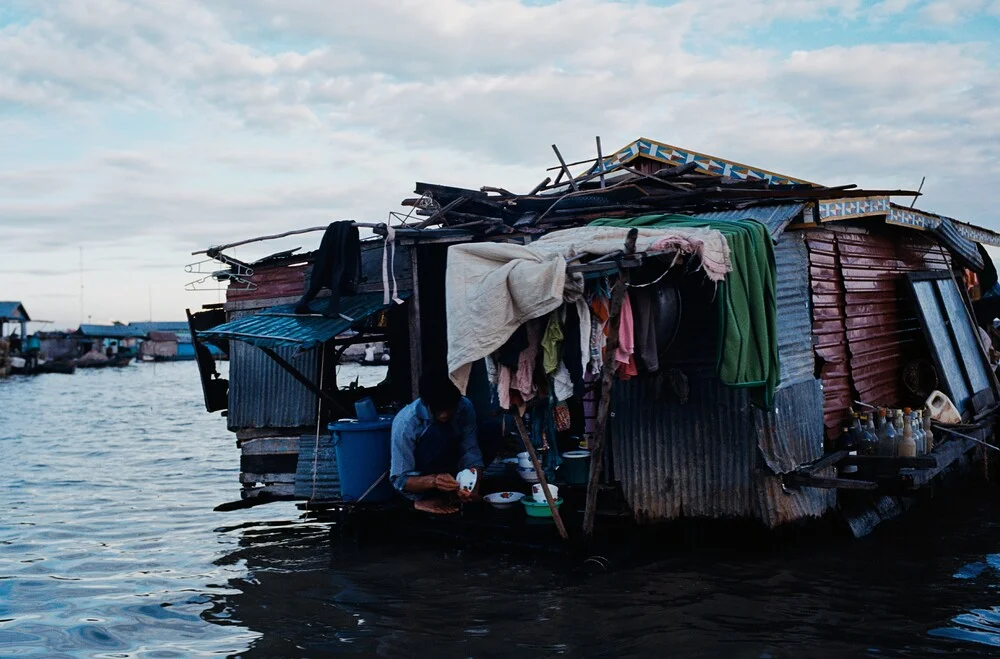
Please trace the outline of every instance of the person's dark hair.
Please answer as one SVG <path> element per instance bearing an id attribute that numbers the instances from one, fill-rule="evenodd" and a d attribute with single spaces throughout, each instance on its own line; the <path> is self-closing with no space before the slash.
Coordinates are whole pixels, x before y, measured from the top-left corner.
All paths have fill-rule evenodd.
<path id="1" fill-rule="evenodd" d="M 460 392 L 452 382 L 446 370 L 438 368 L 426 371 L 420 376 L 419 387 L 420 397 L 433 414 L 455 409 L 461 398 Z"/>

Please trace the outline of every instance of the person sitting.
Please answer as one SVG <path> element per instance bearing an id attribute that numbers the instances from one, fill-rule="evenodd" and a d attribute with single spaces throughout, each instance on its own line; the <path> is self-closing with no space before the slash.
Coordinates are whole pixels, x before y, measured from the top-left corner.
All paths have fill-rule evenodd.
<path id="1" fill-rule="evenodd" d="M 461 502 L 478 500 L 479 478 L 472 492 L 461 490 L 453 474 L 471 468 L 481 475 L 484 467 L 484 460 L 477 438 L 476 414 L 472 403 L 457 390 L 444 369 L 425 372 L 419 382 L 419 397 L 400 411 L 393 420 L 391 436 L 391 461 L 390 478 L 395 489 L 403 496 L 413 501 L 415 509 L 433 513 L 448 514 L 458 512 L 458 507 L 449 495 L 454 492 Z"/>

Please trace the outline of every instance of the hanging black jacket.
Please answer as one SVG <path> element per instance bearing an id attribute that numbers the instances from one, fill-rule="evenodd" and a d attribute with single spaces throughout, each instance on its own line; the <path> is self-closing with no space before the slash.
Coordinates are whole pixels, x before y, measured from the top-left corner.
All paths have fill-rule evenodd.
<path id="1" fill-rule="evenodd" d="M 325 232 L 313 266 L 308 288 L 296 306 L 295 311 L 300 314 L 310 313 L 309 302 L 313 300 L 322 288 L 329 288 L 332 294 L 323 315 L 334 317 L 340 313 L 340 296 L 355 294 L 361 278 L 360 240 L 358 229 L 351 220 L 331 223 Z"/>

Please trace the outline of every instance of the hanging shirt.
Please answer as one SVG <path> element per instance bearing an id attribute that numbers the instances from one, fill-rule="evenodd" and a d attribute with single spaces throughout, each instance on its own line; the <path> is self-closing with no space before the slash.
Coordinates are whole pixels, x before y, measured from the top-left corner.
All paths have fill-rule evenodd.
<path id="1" fill-rule="evenodd" d="M 520 353 L 516 372 L 514 373 L 511 386 L 520 394 L 523 401 L 528 401 L 535 397 L 537 389 L 534 378 L 539 350 L 541 346 L 542 330 L 542 319 L 534 319 L 526 323 L 527 347 Z"/>
<path id="2" fill-rule="evenodd" d="M 634 352 L 634 324 L 631 304 L 628 293 L 623 296 L 619 320 L 619 343 L 615 358 L 620 364 L 628 364 Z"/>
<path id="3" fill-rule="evenodd" d="M 548 324 L 541 343 L 543 352 L 543 364 L 546 375 L 551 375 L 555 373 L 561 362 L 562 343 L 564 338 L 558 312 L 554 312 L 549 315 Z"/>

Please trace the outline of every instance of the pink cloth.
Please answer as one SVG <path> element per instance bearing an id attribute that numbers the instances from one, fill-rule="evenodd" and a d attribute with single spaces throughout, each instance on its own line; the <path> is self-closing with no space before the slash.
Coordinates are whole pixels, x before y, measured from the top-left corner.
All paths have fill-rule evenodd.
<path id="1" fill-rule="evenodd" d="M 678 257 L 682 254 L 697 254 L 700 258 L 702 268 L 709 279 L 715 282 L 723 281 L 727 273 L 732 270 L 728 244 L 719 232 L 706 230 L 672 232 L 665 236 L 656 240 L 647 251 L 661 251 L 676 252 Z"/>
<path id="2" fill-rule="evenodd" d="M 634 327 L 632 310 L 629 296 L 627 293 L 623 298 L 619 321 L 619 344 L 614 358 L 620 363 L 627 365 L 634 352 Z"/>
<path id="3" fill-rule="evenodd" d="M 501 409 L 510 409 L 511 403 L 511 397 L 510 393 L 511 385 L 511 371 L 509 367 L 501 365 L 498 370 L 498 381 L 497 385 L 498 391 L 499 405 Z"/>
<path id="4" fill-rule="evenodd" d="M 538 318 L 527 322 L 526 328 L 528 345 L 520 354 L 518 360 L 518 367 L 511 384 L 512 388 L 518 391 L 525 402 L 530 401 L 535 395 L 537 391 L 533 378 L 542 336 L 542 329 Z"/>

